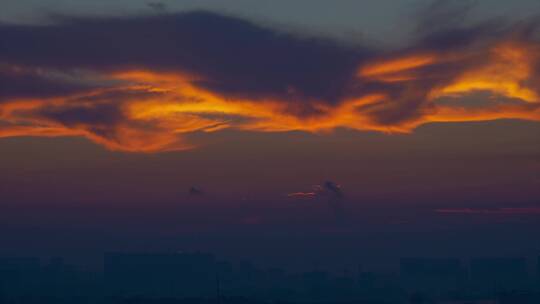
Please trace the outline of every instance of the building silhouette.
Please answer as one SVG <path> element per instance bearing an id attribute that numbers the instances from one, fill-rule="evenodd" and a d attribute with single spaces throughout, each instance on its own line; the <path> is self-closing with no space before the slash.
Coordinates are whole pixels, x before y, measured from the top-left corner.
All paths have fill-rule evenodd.
<path id="1" fill-rule="evenodd" d="M 540 302 L 540 285 L 533 284 L 532 277 L 528 275 L 527 260 L 523 258 L 477 258 L 470 261 L 470 277 L 460 259 L 448 258 L 401 258 L 400 263 L 400 273 L 365 272 L 360 267 L 356 273 L 346 269 L 342 272 L 332 272 L 319 269 L 303 272 L 290 272 L 277 268 L 264 269 L 248 262 L 232 263 L 216 260 L 211 253 L 109 253 L 104 255 L 104 272 L 85 272 L 67 263 L 61 258 L 53 258 L 42 264 L 39 258 L 0 258 L 0 304 L 97 303 L 251 303 L 468 303 L 526 304 Z"/>
<path id="2" fill-rule="evenodd" d="M 400 276 L 402 285 L 409 291 L 416 291 L 432 295 L 437 295 L 444 294 L 462 288 L 466 282 L 466 270 L 459 259 L 451 258 L 402 258 L 400 261 Z"/>
<path id="3" fill-rule="evenodd" d="M 159 253 L 151 254 L 117 253 L 109 253 L 104 255 L 104 274 L 109 294 L 115 296 L 159 296 L 182 297 L 207 297 L 215 294 L 216 268 L 216 263 L 213 255 L 198 253 Z"/>
<path id="4" fill-rule="evenodd" d="M 25 257 L 23 258 L 0 258 L 0 294 L 3 298 L 18 297 L 34 293 L 34 291 L 40 289 L 40 279 L 41 275 L 40 262 L 38 258 Z"/>
<path id="5" fill-rule="evenodd" d="M 470 267 L 471 281 L 474 286 L 480 290 L 496 292 L 519 289 L 526 287 L 528 282 L 527 262 L 525 258 L 476 258 L 471 260 Z"/>

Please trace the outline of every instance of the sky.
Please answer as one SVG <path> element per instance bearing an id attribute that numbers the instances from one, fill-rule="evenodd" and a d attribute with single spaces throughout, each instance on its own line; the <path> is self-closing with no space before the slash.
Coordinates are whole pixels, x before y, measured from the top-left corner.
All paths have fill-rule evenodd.
<path id="1" fill-rule="evenodd" d="M 534 236 L 540 229 L 540 34 L 538 1 L 341 1 L 334 3 L 327 1 L 6 1 L 0 14 L 0 225 L 0 255 L 62 255 L 86 261 L 107 251 L 207 251 L 233 259 L 249 258 L 266 265 L 309 268 L 318 265 L 337 268 L 362 263 L 379 268 L 402 256 L 538 256 L 540 251 Z"/>

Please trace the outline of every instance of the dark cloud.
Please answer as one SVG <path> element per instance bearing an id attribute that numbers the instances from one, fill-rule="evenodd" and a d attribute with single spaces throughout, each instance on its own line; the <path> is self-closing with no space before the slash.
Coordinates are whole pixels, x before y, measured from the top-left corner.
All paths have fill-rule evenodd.
<path id="1" fill-rule="evenodd" d="M 68 69 L 73 68 L 82 68 L 108 70 L 134 68 L 188 72 L 202 77 L 198 85 L 226 94 L 252 98 L 275 98 L 298 101 L 316 99 L 321 101 L 336 102 L 344 95 L 347 82 L 354 75 L 357 64 L 370 53 L 365 49 L 345 46 L 329 40 L 312 38 L 304 38 L 268 29 L 240 19 L 204 12 L 189 12 L 189 13 L 119 18 L 96 18 L 76 19 L 58 16 L 56 24 L 45 26 L 0 26 L 0 61 L 25 65 Z"/>
<path id="2" fill-rule="evenodd" d="M 432 30 L 419 37 L 419 42 L 417 48 L 424 49 L 438 50 L 442 51 L 452 49 L 462 49 L 474 46 L 478 44 L 489 42 L 508 34 L 508 28 L 503 25 L 501 20 L 493 20 L 478 24 L 470 25 L 465 27 L 449 28 L 444 28 L 437 30 Z"/>
<path id="3" fill-rule="evenodd" d="M 320 186 L 322 191 L 321 190 L 322 195 L 327 196 L 327 200 L 330 207 L 334 213 L 335 216 L 338 223 L 344 223 L 346 216 L 345 212 L 344 199 L 344 194 L 342 190 L 341 186 L 331 181 L 326 181 Z"/>
<path id="4" fill-rule="evenodd" d="M 158 12 L 163 12 L 167 9 L 167 5 L 165 3 L 161 2 L 151 2 L 147 3 L 147 6 L 152 9 Z"/>
<path id="5" fill-rule="evenodd" d="M 341 187 L 341 186 L 331 181 L 327 181 L 323 183 L 324 184 L 320 187 L 324 190 L 337 198 L 342 199 L 344 195 L 343 194 Z"/>
<path id="6" fill-rule="evenodd" d="M 58 97 L 78 93 L 88 92 L 96 88 L 98 85 L 73 81 L 69 81 L 41 74 L 34 71 L 16 71 L 15 69 L 0 66 L 0 102 L 16 98 L 43 98 Z"/>
<path id="7" fill-rule="evenodd" d="M 188 195 L 191 196 L 200 196 L 204 195 L 204 191 L 200 188 L 193 186 L 188 189 Z"/>
<path id="8" fill-rule="evenodd" d="M 69 127 L 81 124 L 111 126 L 115 125 L 116 123 L 125 119 L 125 118 L 120 109 L 114 104 L 99 104 L 90 106 L 84 105 L 72 105 L 56 107 L 45 107 L 37 111 L 34 111 L 35 114 L 53 120 Z"/>
<path id="9" fill-rule="evenodd" d="M 415 33 L 417 41 L 412 47 L 416 49 L 446 51 L 453 49 L 464 49 L 495 40 L 508 35 L 510 31 L 514 31 L 504 18 L 496 18 L 480 21 L 470 18 L 473 14 L 474 9 L 477 7 L 478 1 L 472 0 L 452 1 L 454 0 L 437 0 L 428 3 L 428 4 L 416 11 L 415 17 L 417 24 Z"/>
<path id="10" fill-rule="evenodd" d="M 417 31 L 422 34 L 446 29 L 457 28 L 467 22 L 467 18 L 471 12 L 477 5 L 477 1 L 467 0 L 461 0 L 457 1 L 451 0 L 437 0 L 428 3 L 423 7 L 416 11 L 415 17 L 417 18 Z"/>

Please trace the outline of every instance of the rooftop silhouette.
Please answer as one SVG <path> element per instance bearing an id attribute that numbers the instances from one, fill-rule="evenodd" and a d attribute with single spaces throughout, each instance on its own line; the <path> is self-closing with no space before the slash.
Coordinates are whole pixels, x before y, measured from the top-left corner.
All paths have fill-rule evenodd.
<path id="1" fill-rule="evenodd" d="M 199 252 L 172 252 L 150 253 L 111 252 L 104 254 L 103 272 L 92 272 L 84 271 L 58 257 L 43 262 L 39 258 L 27 257 L 0 258 L 0 303 L 69 303 L 75 299 L 79 303 L 266 303 L 274 302 L 289 303 L 303 302 L 330 303 L 492 303 L 480 301 L 500 301 L 496 303 L 537 303 L 540 290 L 539 276 L 528 272 L 526 258 L 474 258 L 469 261 L 452 258 L 401 258 L 399 273 L 380 273 L 363 271 L 361 267 L 340 273 L 318 270 L 297 273 L 277 268 L 264 269 L 247 262 L 233 263 L 221 260 L 212 254 Z"/>

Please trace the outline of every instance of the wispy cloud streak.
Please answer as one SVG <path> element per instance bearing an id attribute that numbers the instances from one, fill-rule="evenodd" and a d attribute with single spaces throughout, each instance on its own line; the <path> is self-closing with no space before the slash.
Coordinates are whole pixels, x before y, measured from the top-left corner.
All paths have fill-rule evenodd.
<path id="1" fill-rule="evenodd" d="M 441 209 L 435 209 L 435 213 L 446 214 L 461 214 L 484 215 L 540 215 L 540 208 L 536 207 L 521 207 L 523 208 L 515 207 L 510 208 L 499 208 L 485 209 L 463 208 Z"/>

